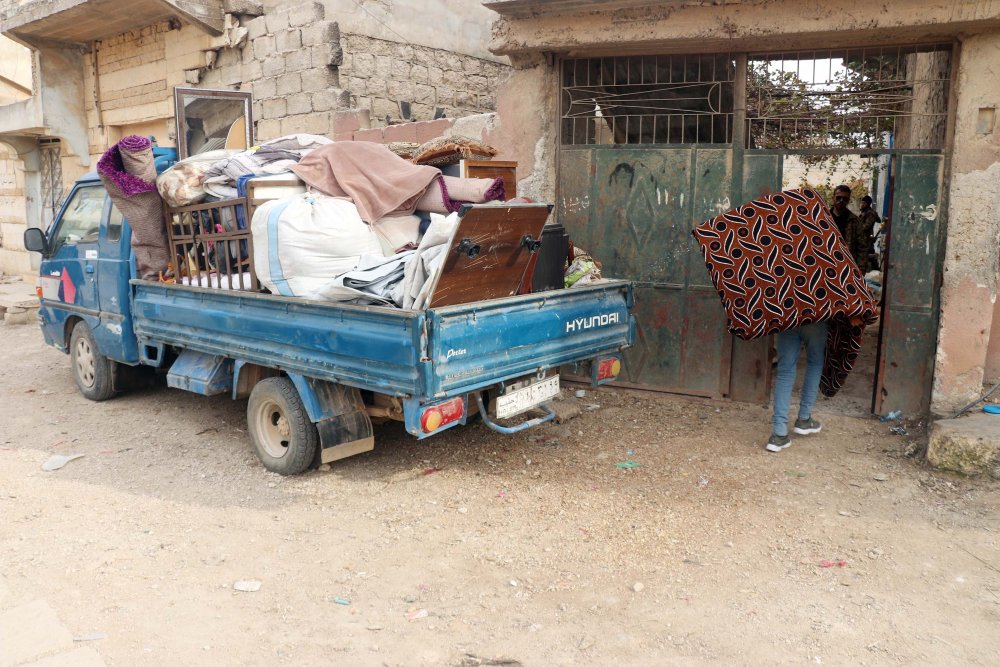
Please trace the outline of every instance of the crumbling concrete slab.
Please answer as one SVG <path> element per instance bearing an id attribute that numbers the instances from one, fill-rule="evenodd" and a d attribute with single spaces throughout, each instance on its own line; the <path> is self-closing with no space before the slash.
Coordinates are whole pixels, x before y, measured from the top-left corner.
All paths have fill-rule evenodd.
<path id="1" fill-rule="evenodd" d="M 35 321 L 35 317 L 39 304 L 34 285 L 25 281 L 0 282 L 0 321 L 9 324 L 23 324 Z"/>
<path id="2" fill-rule="evenodd" d="M 968 475 L 988 475 L 1000 481 L 1000 415 L 979 413 L 964 417 L 937 421 L 931 426 L 927 455 L 928 461 L 935 467 Z"/>

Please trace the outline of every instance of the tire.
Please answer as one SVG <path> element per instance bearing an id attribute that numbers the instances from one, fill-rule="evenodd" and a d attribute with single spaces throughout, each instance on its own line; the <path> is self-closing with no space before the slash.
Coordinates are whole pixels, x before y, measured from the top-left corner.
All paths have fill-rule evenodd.
<path id="1" fill-rule="evenodd" d="M 256 384 L 250 394 L 247 410 L 248 429 L 257 455 L 267 470 L 283 475 L 293 475 L 301 473 L 309 468 L 318 452 L 319 438 L 317 428 L 310 420 L 300 397 L 291 380 L 285 377 L 265 378 Z"/>
<path id="2" fill-rule="evenodd" d="M 79 390 L 85 397 L 93 401 L 103 401 L 111 398 L 116 394 L 114 378 L 116 371 L 116 364 L 100 353 L 90 328 L 85 322 L 80 321 L 73 328 L 70 339 L 70 349 L 71 363 L 75 380 Z"/>

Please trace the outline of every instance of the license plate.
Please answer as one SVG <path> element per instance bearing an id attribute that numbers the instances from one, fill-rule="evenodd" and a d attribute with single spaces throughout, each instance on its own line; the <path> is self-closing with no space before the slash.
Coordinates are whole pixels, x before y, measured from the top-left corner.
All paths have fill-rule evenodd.
<path id="1" fill-rule="evenodd" d="M 496 417 L 502 419 L 522 413 L 547 401 L 558 395 L 560 390 L 559 376 L 555 375 L 530 385 L 509 392 L 498 397 L 496 401 Z"/>

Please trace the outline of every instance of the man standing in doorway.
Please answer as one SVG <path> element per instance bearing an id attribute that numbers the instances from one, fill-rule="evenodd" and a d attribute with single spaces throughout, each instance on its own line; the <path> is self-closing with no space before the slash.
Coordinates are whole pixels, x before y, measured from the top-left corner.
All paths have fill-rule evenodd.
<path id="1" fill-rule="evenodd" d="M 863 223 L 848 207 L 851 197 L 851 189 L 846 185 L 842 184 L 837 186 L 834 192 L 834 202 L 831 210 L 831 214 L 852 257 L 863 275 L 867 273 L 870 265 L 869 256 L 872 243 L 870 231 L 865 229 Z"/>
<path id="2" fill-rule="evenodd" d="M 872 262 L 870 268 L 879 268 L 880 263 L 874 248 L 874 241 L 881 232 L 881 218 L 872 206 L 873 200 L 871 196 L 865 195 L 861 200 L 859 219 L 861 220 L 862 228 L 866 230 L 871 237 L 872 241 L 872 247 L 868 250 L 874 257 L 874 262 Z"/>

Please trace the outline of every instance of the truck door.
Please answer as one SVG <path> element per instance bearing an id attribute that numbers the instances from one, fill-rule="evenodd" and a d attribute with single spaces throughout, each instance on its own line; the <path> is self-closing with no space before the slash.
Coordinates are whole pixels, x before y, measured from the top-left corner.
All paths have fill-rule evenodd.
<path id="1" fill-rule="evenodd" d="M 98 297 L 97 267 L 100 255 L 99 244 L 102 217 L 105 209 L 106 192 L 100 182 L 77 185 L 70 194 L 49 236 L 50 249 L 48 258 L 42 264 L 40 276 L 43 304 L 42 313 L 47 337 L 54 336 L 59 347 L 63 346 L 62 334 L 66 320 L 74 316 L 83 317 L 94 331 L 99 327 L 100 304 Z"/>
<path id="2" fill-rule="evenodd" d="M 99 297 L 102 327 L 95 335 L 104 355 L 112 359 L 127 363 L 135 363 L 139 360 L 138 345 L 133 331 L 130 296 L 131 260 L 130 229 L 121 212 L 108 196 L 105 206 L 105 223 L 101 228 L 99 245 L 100 255 L 97 271 L 99 287 Z"/>

